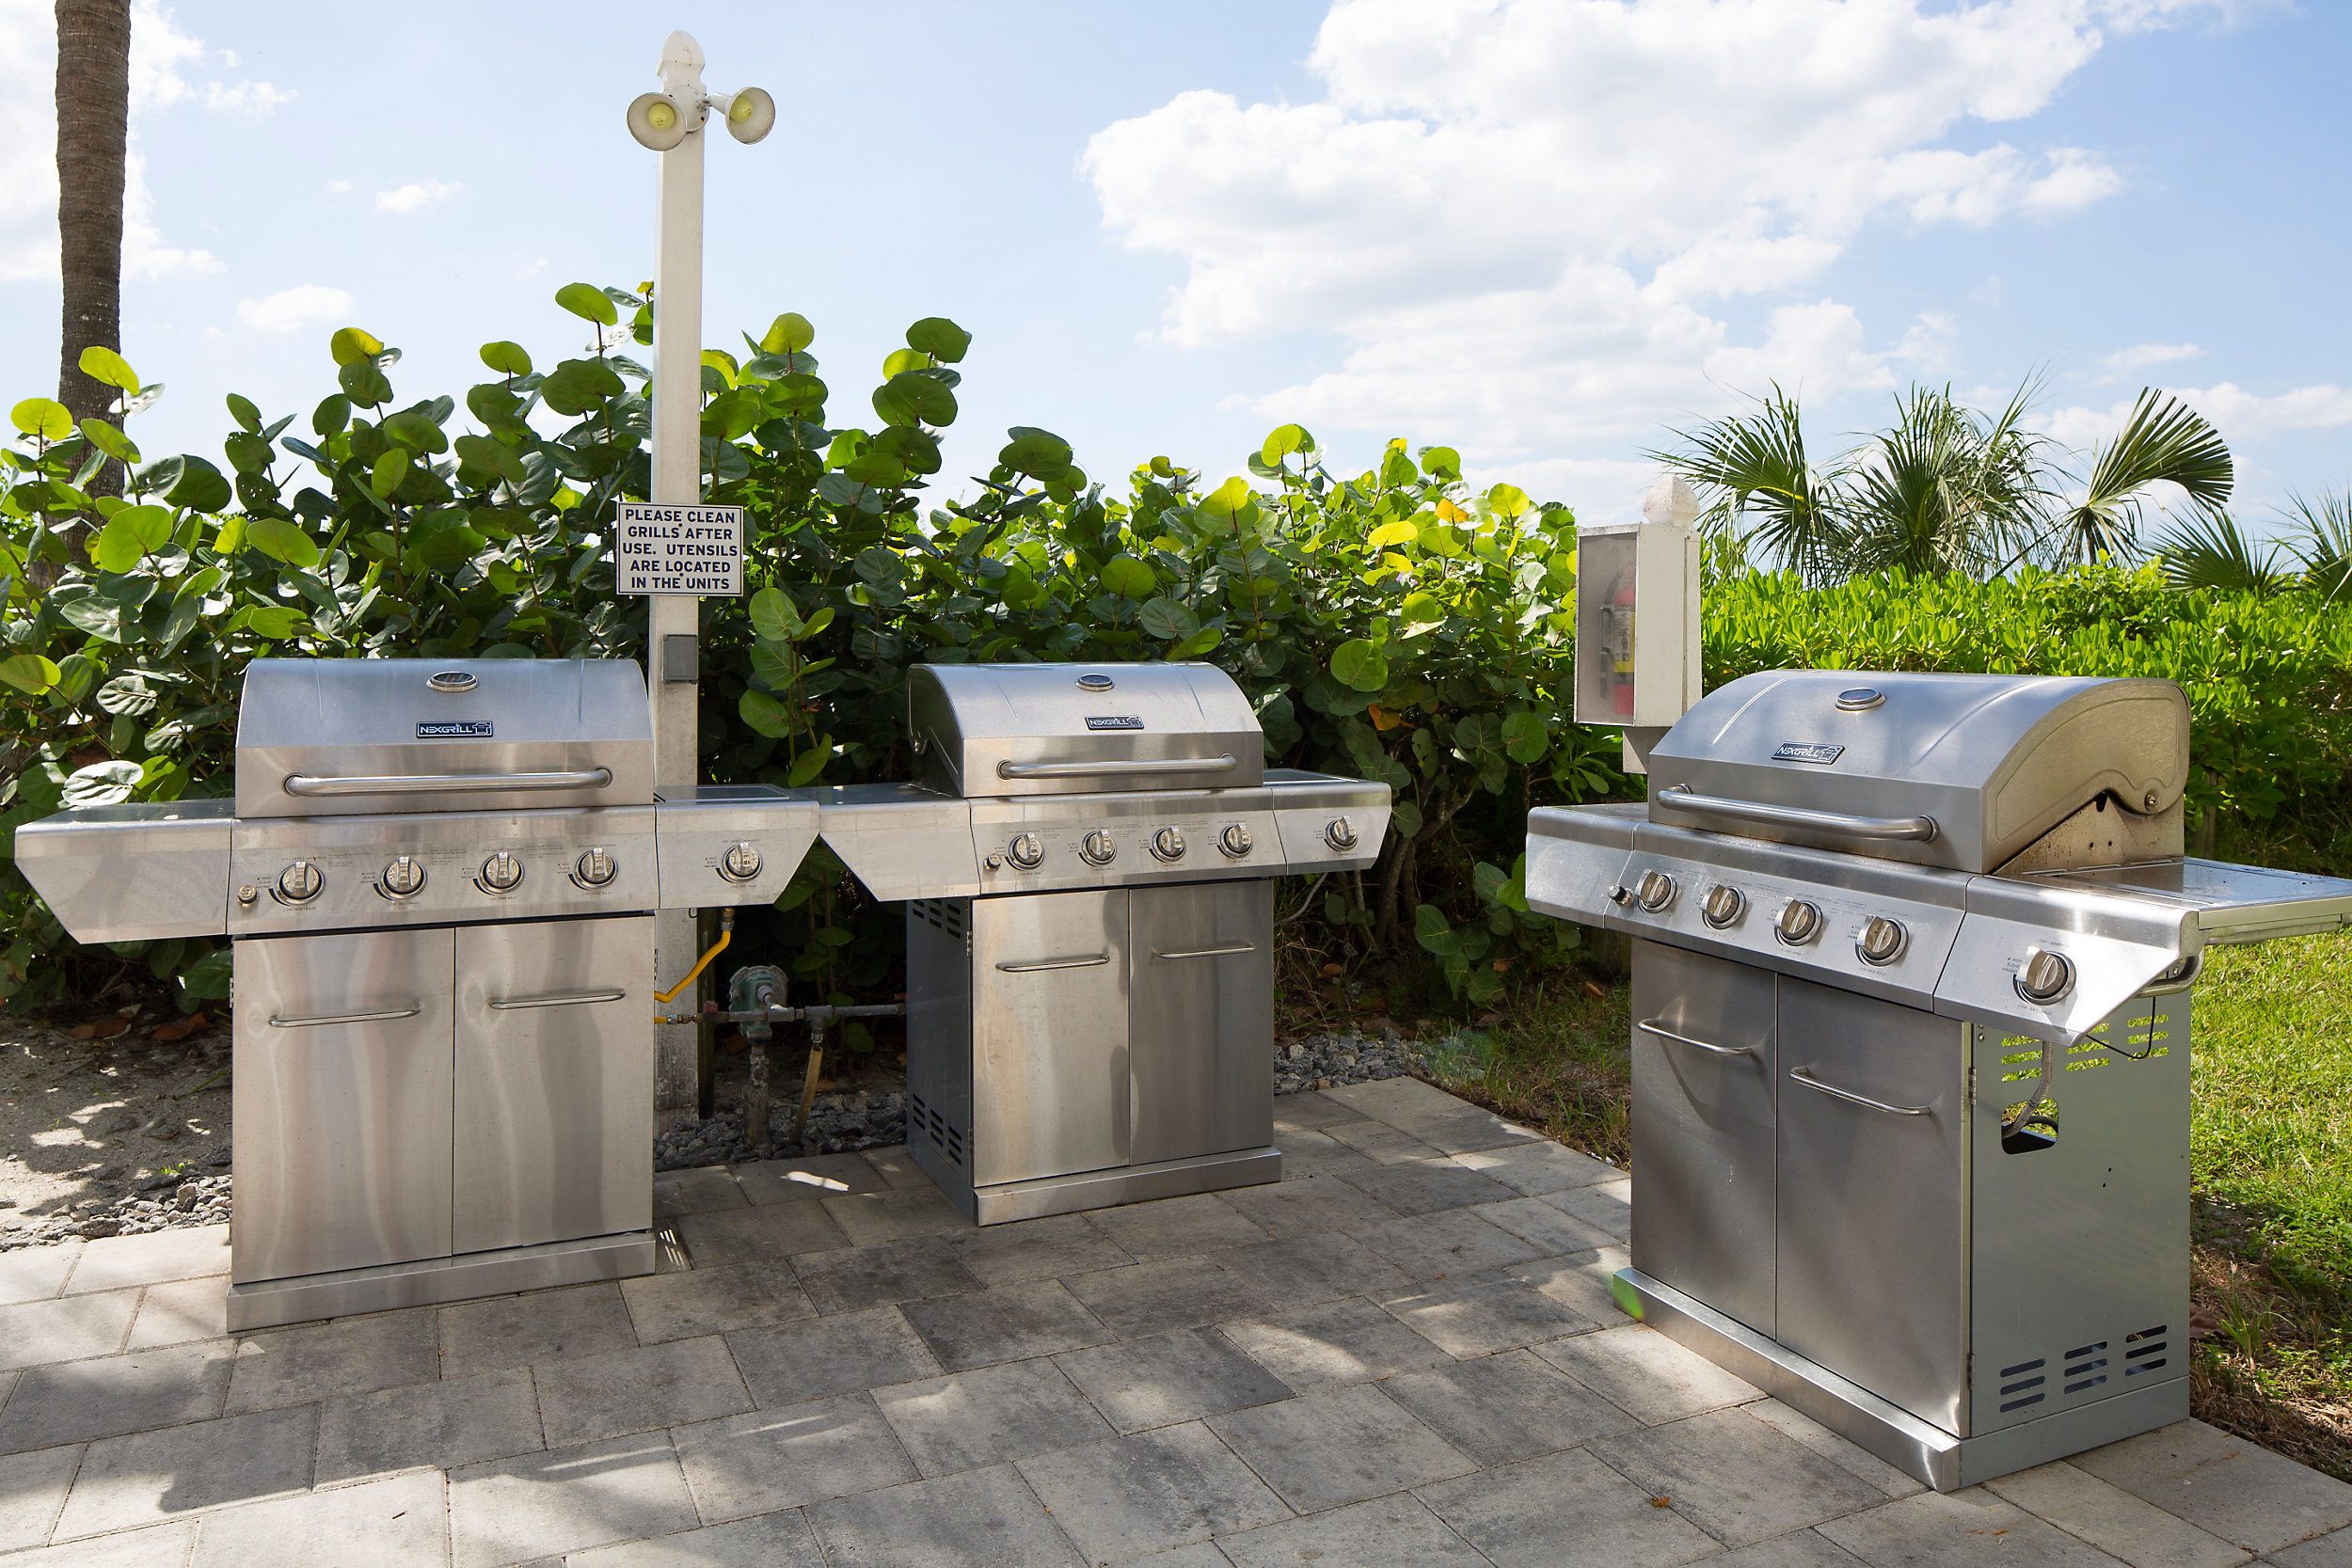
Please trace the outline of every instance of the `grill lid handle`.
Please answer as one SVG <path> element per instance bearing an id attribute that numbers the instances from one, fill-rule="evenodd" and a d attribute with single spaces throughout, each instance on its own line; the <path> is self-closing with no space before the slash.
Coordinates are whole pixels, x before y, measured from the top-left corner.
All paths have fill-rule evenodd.
<path id="1" fill-rule="evenodd" d="M 1660 802 L 1674 808 L 1730 817 L 1764 825 L 1811 831 L 1857 840 L 1930 842 L 1936 838 L 1939 831 L 1934 819 L 1926 816 L 1889 817 L 1851 815 L 1699 794 L 1678 784 L 1659 790 Z"/>
<path id="2" fill-rule="evenodd" d="M 513 792 L 603 788 L 611 784 L 613 776 L 610 768 L 600 767 L 583 769 L 529 772 L 391 775 L 387 776 L 288 774 L 283 784 L 286 793 L 304 798 L 336 796 L 429 793 L 451 791 Z"/>
<path id="3" fill-rule="evenodd" d="M 1106 760 L 1039 763 L 998 762 L 995 771 L 998 777 L 1006 780 L 1087 778 L 1231 771 L 1239 765 L 1232 752 L 1196 758 Z"/>

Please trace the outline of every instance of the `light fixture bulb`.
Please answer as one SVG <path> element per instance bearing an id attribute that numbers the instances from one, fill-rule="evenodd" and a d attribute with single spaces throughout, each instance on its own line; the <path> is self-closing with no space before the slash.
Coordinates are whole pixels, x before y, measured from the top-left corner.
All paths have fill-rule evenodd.
<path id="1" fill-rule="evenodd" d="M 640 95 L 629 103 L 626 118 L 629 134 L 642 145 L 656 151 L 667 151 L 680 145 L 693 127 L 676 101 L 664 92 L 649 92 Z"/>
<path id="2" fill-rule="evenodd" d="M 774 126 L 777 109 L 772 95 L 758 87 L 745 87 L 732 94 L 726 109 L 726 122 L 729 133 L 741 143 L 755 143 L 765 137 Z"/>

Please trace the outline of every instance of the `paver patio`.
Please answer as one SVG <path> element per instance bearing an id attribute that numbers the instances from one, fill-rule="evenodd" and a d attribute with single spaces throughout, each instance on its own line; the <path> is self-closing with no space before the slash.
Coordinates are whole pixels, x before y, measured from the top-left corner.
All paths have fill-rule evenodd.
<path id="1" fill-rule="evenodd" d="M 2327 1568 L 2352 1566 L 2352 1488 L 2192 1421 L 1944 1497 L 1611 1308 L 1605 1278 L 1625 1260 L 1623 1173 L 1549 1144 L 1423 1084 L 1390 1080 L 1277 1101 L 1290 1177 L 1279 1186 L 977 1230 L 961 1225 L 899 1150 L 663 1175 L 656 1190 L 665 1271 L 654 1277 L 232 1336 L 224 1333 L 225 1233 L 215 1227 L 0 1255 L 0 1562 L 104 1568 L 563 1564 L 575 1568 L 1023 1568 L 1130 1562 L 1182 1568 L 1724 1564 L 1724 1568 L 2011 1564 Z"/>

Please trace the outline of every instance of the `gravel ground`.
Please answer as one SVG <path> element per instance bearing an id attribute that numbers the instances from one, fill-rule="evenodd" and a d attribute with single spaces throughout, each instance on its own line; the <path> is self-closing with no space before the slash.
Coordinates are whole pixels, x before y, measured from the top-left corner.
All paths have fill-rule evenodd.
<path id="1" fill-rule="evenodd" d="M 229 1032 L 215 1025 L 172 1040 L 159 1036 L 174 1020 L 135 1017 L 109 1038 L 83 1038 L 16 1021 L 0 1020 L 0 1251 L 80 1236 L 128 1234 L 226 1220 L 230 1212 Z M 799 1077 L 780 1059 L 770 1144 L 756 1149 L 743 1140 L 740 1106 L 742 1063 L 722 1059 L 715 1116 L 681 1126 L 656 1139 L 656 1167 L 666 1170 L 795 1153 L 840 1152 L 904 1142 L 904 1075 L 895 1069 L 873 1072 L 855 1085 L 818 1095 L 803 1145 L 787 1143 Z M 1426 1068 L 1424 1050 L 1388 1030 L 1377 1034 L 1325 1034 L 1277 1043 L 1274 1078 L 1278 1095 L 1403 1075 Z"/>

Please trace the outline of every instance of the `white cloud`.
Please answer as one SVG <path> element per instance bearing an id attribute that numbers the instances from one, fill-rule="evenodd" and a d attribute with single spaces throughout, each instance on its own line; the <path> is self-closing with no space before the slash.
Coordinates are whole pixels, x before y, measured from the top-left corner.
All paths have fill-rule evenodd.
<path id="1" fill-rule="evenodd" d="M 2201 356 L 2205 350 L 2193 342 L 2151 343 L 2134 345 L 2106 355 L 2098 361 L 2099 374 L 2095 379 L 2101 383 L 2109 383 L 2139 375 L 2142 372 L 2158 365 L 2181 362 Z"/>
<path id="2" fill-rule="evenodd" d="M 310 326 L 347 320 L 353 306 L 352 296 L 342 289 L 313 284 L 297 285 L 258 299 L 242 299 L 235 308 L 239 323 L 249 330 L 269 334 L 290 334 Z"/>
<path id="3" fill-rule="evenodd" d="M 1318 101 L 1250 103 L 1200 89 L 1098 132 L 1081 158 L 1111 236 L 1130 248 L 1174 254 L 1187 269 L 1167 302 L 1160 336 L 1182 347 L 1319 329 L 1343 341 L 1339 366 L 1295 386 L 1248 394 L 1261 413 L 1372 430 L 1478 436 L 1497 452 L 1539 453 L 1583 442 L 1645 437 L 1773 380 L 1817 392 L 1892 387 L 1898 374 L 1942 372 L 1960 330 L 1947 312 L 1873 326 L 1823 283 L 1866 227 L 1986 226 L 2064 215 L 2114 195 L 2124 178 L 2097 149 L 2033 145 L 2024 127 L 2102 48 L 2102 24 L 2144 27 L 2228 9 L 2223 0 L 1654 0 L 1611 6 L 1532 0 L 1336 0 L 1307 63 L 1324 89 Z M 1761 296 L 1761 333 L 1736 333 L 1713 302 Z"/>
<path id="4" fill-rule="evenodd" d="M 2233 448 L 2286 433 L 2352 427 L 2352 389 L 2331 384 L 2313 384 L 2267 394 L 2252 391 L 2225 380 L 2208 387 L 2167 387 L 2168 390 L 2209 420 Z M 2133 403 L 2126 398 L 2105 409 L 2077 405 L 2056 409 L 2037 420 L 2038 426 L 2065 445 L 2081 451 L 2112 438 L 2122 427 Z"/>
<path id="5" fill-rule="evenodd" d="M 462 184 L 429 178 L 376 192 L 374 205 L 376 212 L 405 215 L 413 214 L 430 206 L 448 200 L 463 189 Z"/>
<path id="6" fill-rule="evenodd" d="M 326 182 L 325 189 L 330 195 L 349 194 L 355 187 L 351 180 L 343 178 L 332 178 Z"/>
<path id="7" fill-rule="evenodd" d="M 219 260 L 204 249 L 169 244 L 159 230 L 141 151 L 143 127 L 155 116 L 187 103 L 217 112 L 262 114 L 293 99 L 294 93 L 262 81 L 227 80 L 213 72 L 236 69 L 236 56 L 181 30 L 172 12 L 155 0 L 136 0 L 133 6 L 129 77 L 131 121 L 126 167 L 123 271 L 129 277 L 155 277 L 177 272 L 222 270 Z M 21 2 L 0 6 L 0 282 L 54 279 L 58 270 L 54 92 L 56 36 L 49 8 Z"/>

